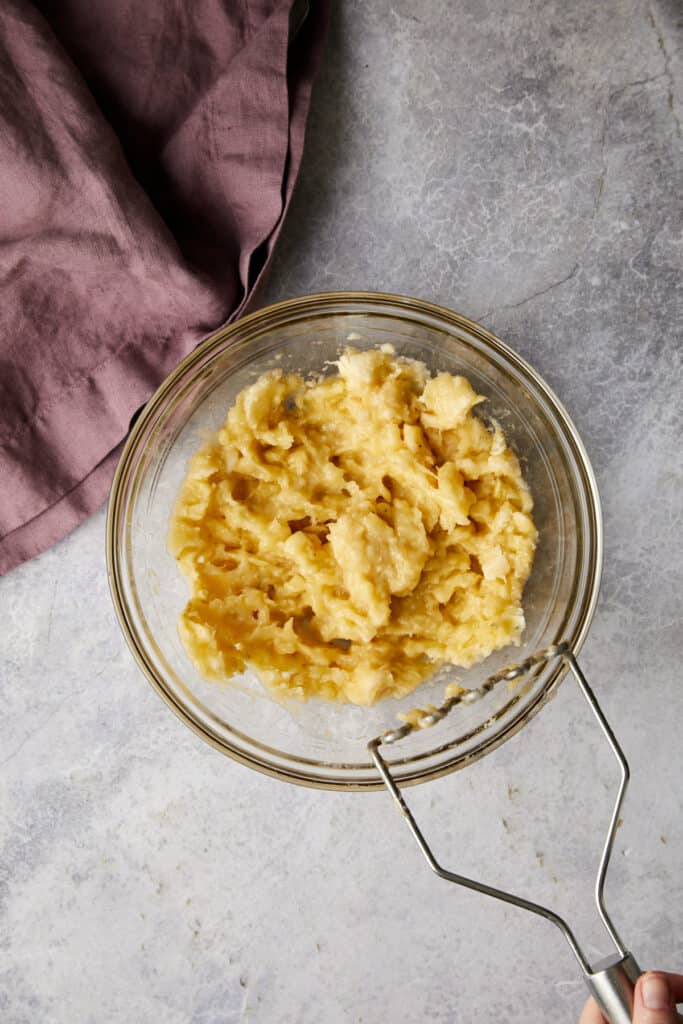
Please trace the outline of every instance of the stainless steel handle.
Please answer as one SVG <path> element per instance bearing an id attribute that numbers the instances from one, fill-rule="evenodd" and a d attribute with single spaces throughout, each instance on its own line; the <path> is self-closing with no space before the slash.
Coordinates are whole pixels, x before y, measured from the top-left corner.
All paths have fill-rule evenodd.
<path id="1" fill-rule="evenodd" d="M 631 1024 L 635 984 L 641 972 L 632 956 L 627 951 L 604 905 L 604 883 L 616 833 L 622 804 L 629 779 L 629 767 L 621 748 L 599 705 L 597 700 L 567 643 L 560 643 L 531 655 L 519 664 L 502 669 L 490 676 L 477 689 L 461 692 L 446 699 L 441 706 L 418 711 L 414 719 L 371 740 L 368 746 L 369 753 L 385 785 L 391 794 L 430 867 L 440 878 L 537 914 L 556 925 L 563 934 L 578 962 L 588 987 L 610 1024 Z M 570 670 L 612 750 L 620 768 L 620 779 L 595 882 L 595 902 L 601 920 L 617 951 L 612 957 L 591 966 L 568 923 L 552 909 L 508 892 L 448 870 L 439 863 L 411 811 L 380 749 L 384 745 L 393 745 L 415 730 L 435 726 L 460 704 L 470 704 L 482 699 L 499 683 L 513 681 L 524 676 L 531 670 L 561 658 Z"/>
<path id="2" fill-rule="evenodd" d="M 627 952 L 624 956 L 610 957 L 596 964 L 592 971 L 585 974 L 586 983 L 592 995 L 606 1019 L 612 1024 L 631 1024 L 632 1018 L 635 985 L 642 972 L 631 954 Z"/>

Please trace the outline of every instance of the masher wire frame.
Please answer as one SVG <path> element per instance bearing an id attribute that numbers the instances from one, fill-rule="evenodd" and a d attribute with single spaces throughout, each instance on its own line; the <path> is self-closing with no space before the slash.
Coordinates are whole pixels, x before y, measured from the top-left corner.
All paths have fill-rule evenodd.
<path id="1" fill-rule="evenodd" d="M 502 669 L 487 678 L 478 688 L 461 692 L 449 698 L 439 707 L 413 712 L 410 721 L 371 740 L 368 745 L 370 755 L 384 783 L 394 799 L 431 869 L 443 879 L 539 915 L 555 924 L 565 937 L 581 968 L 587 985 L 611 1024 L 631 1024 L 634 984 L 641 973 L 635 961 L 624 945 L 604 905 L 604 884 L 630 774 L 626 758 L 587 681 L 567 643 L 558 643 L 531 655 L 519 664 Z M 515 681 L 531 670 L 553 661 L 561 661 L 567 666 L 595 717 L 619 765 L 620 781 L 596 876 L 594 894 L 599 916 L 617 951 L 617 955 L 591 967 L 568 923 L 552 909 L 503 890 L 447 870 L 439 864 L 405 800 L 380 750 L 381 746 L 394 744 L 414 731 L 433 726 L 444 718 L 458 705 L 474 703 L 482 699 L 499 683 Z"/>

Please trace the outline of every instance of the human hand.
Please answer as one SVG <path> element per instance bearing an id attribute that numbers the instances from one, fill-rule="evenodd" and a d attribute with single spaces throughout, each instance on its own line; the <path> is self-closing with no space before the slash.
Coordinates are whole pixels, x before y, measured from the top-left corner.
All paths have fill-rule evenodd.
<path id="1" fill-rule="evenodd" d="M 636 986 L 632 1024 L 679 1024 L 683 1019 L 676 1011 L 676 1004 L 683 1001 L 683 975 L 660 972 L 648 972 L 640 977 Z M 605 1019 L 592 997 L 584 1007 L 578 1024 L 606 1024 Z"/>

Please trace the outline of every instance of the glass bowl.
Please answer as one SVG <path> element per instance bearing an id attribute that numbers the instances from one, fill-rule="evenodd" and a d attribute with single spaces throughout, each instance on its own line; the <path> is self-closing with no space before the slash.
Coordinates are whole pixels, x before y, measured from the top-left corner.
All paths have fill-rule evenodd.
<path id="1" fill-rule="evenodd" d="M 213 334 L 179 365 L 148 402 L 131 431 L 112 485 L 107 528 L 108 571 L 114 603 L 125 637 L 148 679 L 182 720 L 216 748 L 243 763 L 281 779 L 324 788 L 373 789 L 383 785 L 365 749 L 369 739 L 398 724 L 397 712 L 441 701 L 448 680 L 472 687 L 496 669 L 537 649 L 565 639 L 577 653 L 591 622 L 598 592 L 602 558 L 602 524 L 597 486 L 584 447 L 564 408 L 536 372 L 489 331 L 453 312 L 416 299 L 373 293 L 329 293 L 293 299 L 265 308 Z M 190 457 L 222 423 L 238 392 L 267 370 L 333 372 L 329 364 L 349 342 L 359 348 L 374 348 L 389 341 L 399 355 L 420 359 L 432 370 L 464 374 L 488 401 L 477 408 L 481 417 L 498 420 L 519 457 L 534 499 L 539 543 L 523 601 L 527 624 L 522 647 L 500 650 L 472 670 L 445 670 L 400 701 L 389 697 L 371 709 L 314 700 L 276 702 L 250 672 L 223 684 L 204 680 L 193 667 L 179 639 L 176 621 L 188 598 L 188 586 L 166 546 L 169 521 Z M 515 691 L 499 685 L 480 703 L 461 707 L 438 727 L 418 732 L 399 745 L 389 762 L 398 782 L 416 783 L 464 766 L 513 735 L 548 699 L 564 674 L 561 665 L 545 666 Z"/>

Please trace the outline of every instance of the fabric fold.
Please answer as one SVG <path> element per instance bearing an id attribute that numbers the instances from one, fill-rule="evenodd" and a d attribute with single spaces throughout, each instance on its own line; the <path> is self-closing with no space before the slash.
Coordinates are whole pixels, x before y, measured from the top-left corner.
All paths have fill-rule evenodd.
<path id="1" fill-rule="evenodd" d="M 270 257 L 300 166 L 311 85 L 319 60 L 328 15 L 327 4 L 315 2 L 294 48 L 289 39 L 290 0 L 254 0 L 226 5 L 209 0 L 185 7 L 170 0 L 152 0 L 147 4 L 91 5 L 88 0 L 43 5 L 43 14 L 25 0 L 12 0 L 0 10 L 0 182 L 4 210 L 0 231 L 0 572 L 5 572 L 62 537 L 104 500 L 131 416 L 173 367 L 207 334 L 246 309 Z"/>

